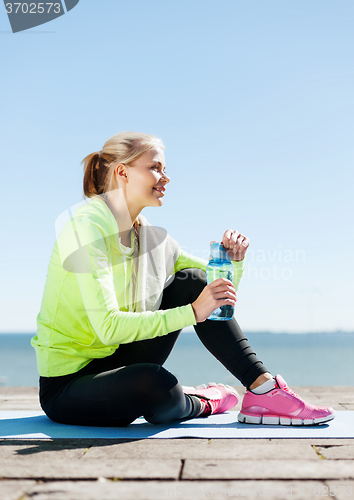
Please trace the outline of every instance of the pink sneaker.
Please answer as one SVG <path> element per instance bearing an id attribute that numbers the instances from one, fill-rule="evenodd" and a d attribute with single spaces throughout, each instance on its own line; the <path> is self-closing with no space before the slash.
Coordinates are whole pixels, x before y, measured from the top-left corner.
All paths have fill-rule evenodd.
<path id="1" fill-rule="evenodd" d="M 209 383 L 207 387 L 205 384 L 195 387 L 182 387 L 185 394 L 193 395 L 198 397 L 209 403 L 211 412 L 207 413 L 210 414 L 223 413 L 237 405 L 239 398 L 239 394 L 233 387 L 226 385 L 213 383 Z"/>
<path id="2" fill-rule="evenodd" d="M 325 407 L 315 406 L 304 401 L 294 392 L 289 388 L 281 376 L 277 375 L 275 378 L 277 384 L 275 388 L 264 394 L 258 395 L 249 390 L 245 394 L 242 405 L 242 409 L 238 415 L 238 421 L 242 423 L 265 424 L 296 425 L 311 425 L 318 424 L 332 420 L 335 416 L 335 411 L 330 407 Z"/>

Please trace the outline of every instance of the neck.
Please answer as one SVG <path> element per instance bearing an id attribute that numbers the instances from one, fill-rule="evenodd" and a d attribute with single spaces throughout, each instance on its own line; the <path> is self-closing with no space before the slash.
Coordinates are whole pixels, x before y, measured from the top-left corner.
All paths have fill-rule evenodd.
<path id="1" fill-rule="evenodd" d="M 124 195 L 123 189 L 116 189 L 113 191 L 111 191 L 107 197 L 107 201 L 106 202 L 117 222 L 119 230 L 120 235 L 128 235 L 133 226 L 135 220 L 139 214 L 141 210 L 133 207 L 128 207 L 128 205 Z"/>

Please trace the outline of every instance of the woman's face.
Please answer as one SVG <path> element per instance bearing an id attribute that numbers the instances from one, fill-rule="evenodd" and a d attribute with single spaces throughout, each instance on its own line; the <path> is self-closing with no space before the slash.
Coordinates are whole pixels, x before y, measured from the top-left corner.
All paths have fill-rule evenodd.
<path id="1" fill-rule="evenodd" d="M 171 180 L 165 173 L 165 158 L 162 150 L 157 150 L 147 152 L 134 162 L 134 164 L 126 169 L 127 180 L 125 183 L 125 195 L 128 206 L 141 210 L 147 206 L 161 206 L 163 203 L 163 198 L 166 184 Z"/>

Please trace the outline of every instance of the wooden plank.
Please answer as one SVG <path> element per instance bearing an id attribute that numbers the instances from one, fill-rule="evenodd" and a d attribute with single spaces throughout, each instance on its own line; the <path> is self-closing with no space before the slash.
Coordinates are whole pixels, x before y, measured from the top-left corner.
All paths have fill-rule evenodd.
<path id="1" fill-rule="evenodd" d="M 27 493 L 36 485 L 36 481 L 28 481 L 22 480 L 18 481 L 8 480 L 0 480 L 0 496 L 1 500 L 16 500 L 20 499 Z"/>
<path id="2" fill-rule="evenodd" d="M 269 499 L 278 498 L 288 498 L 292 500 L 301 500 L 305 498 L 311 500 L 322 498 L 318 493 L 325 492 L 329 490 L 323 481 L 252 481 L 147 481 L 124 481 L 112 482 L 108 481 L 86 482 L 75 482 L 46 483 L 34 487 L 31 492 L 31 498 L 38 500 L 96 500 L 100 498 L 107 500 L 115 500 L 119 499 L 130 500 L 154 500 L 162 498 L 179 498 L 185 500 L 191 500 L 211 498 L 243 498 L 250 499 L 265 498 Z"/>
<path id="3" fill-rule="evenodd" d="M 31 460 L 26 457 L 25 459 L 0 460 L 0 478 L 7 479 L 21 478 L 28 479 L 96 479 L 101 477 L 115 479 L 178 479 L 181 468 L 181 464 L 180 460 L 173 459 L 167 460 L 133 459 L 115 460 L 69 460 L 65 459 L 39 460 Z"/>
<path id="4" fill-rule="evenodd" d="M 260 459 L 300 459 L 317 460 L 318 456 L 308 440 L 293 440 L 290 447 L 287 439 L 280 442 L 263 439 L 232 440 L 228 439 L 188 439 L 148 440 L 132 441 L 114 445 L 94 446 L 90 447 L 83 458 L 96 460 L 130 458 L 142 458 L 148 456 L 155 459 L 160 458 L 199 459 L 252 459 L 256 457 Z"/>
<path id="5" fill-rule="evenodd" d="M 254 460 L 198 460 L 190 459 L 185 462 L 182 474 L 182 479 L 192 479 L 196 480 L 205 479 L 221 479 L 225 480 L 238 479 L 354 479 L 354 465 L 353 461 L 347 460 L 320 460 L 315 461 L 309 460 L 256 460 L 256 456 Z"/>

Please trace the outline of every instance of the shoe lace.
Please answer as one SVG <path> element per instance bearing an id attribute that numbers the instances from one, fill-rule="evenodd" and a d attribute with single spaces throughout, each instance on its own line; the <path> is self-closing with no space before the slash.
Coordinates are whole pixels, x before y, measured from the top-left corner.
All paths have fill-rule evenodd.
<path id="1" fill-rule="evenodd" d="M 282 389 L 286 392 L 295 397 L 301 401 L 304 402 L 304 401 L 297 393 L 292 390 L 287 386 L 286 386 Z"/>

